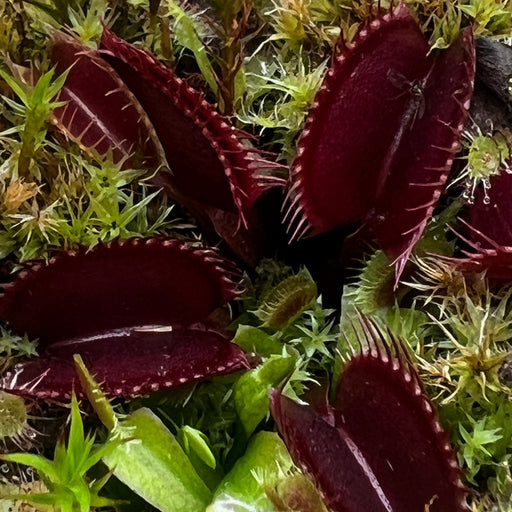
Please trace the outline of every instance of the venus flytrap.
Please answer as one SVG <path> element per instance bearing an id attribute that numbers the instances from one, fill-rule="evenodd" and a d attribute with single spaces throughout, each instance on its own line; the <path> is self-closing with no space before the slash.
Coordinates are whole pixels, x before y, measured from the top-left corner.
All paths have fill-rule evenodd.
<path id="1" fill-rule="evenodd" d="M 268 327 L 272 329 L 282 329 L 286 327 L 299 317 L 312 303 L 316 298 L 318 293 L 316 284 L 307 270 L 304 269 L 298 273 L 285 279 L 269 291 L 262 299 L 257 310 L 253 312 L 257 318 L 262 322 L 264 327 Z"/>
<path id="2" fill-rule="evenodd" d="M 346 291 L 353 297 L 354 304 L 365 314 L 374 314 L 393 305 L 395 298 L 393 291 L 393 280 L 394 276 L 389 259 L 382 250 L 378 250 L 366 260 L 364 267 L 357 277 L 357 282 Z"/>
<path id="3" fill-rule="evenodd" d="M 26 450 L 30 449 L 33 440 L 37 433 L 28 423 L 29 415 L 29 409 L 22 398 L 5 392 L 0 391 L 0 445 L 5 445 L 9 441 L 13 442 L 20 450 Z"/>
<path id="4" fill-rule="evenodd" d="M 472 446 L 461 460 L 483 493 L 495 486 L 494 496 L 506 496 L 506 467 L 512 455 L 508 446 L 510 417 L 509 386 L 498 379 L 498 371 L 509 351 L 508 305 L 500 310 L 498 292 L 487 300 L 474 277 L 471 283 L 458 271 L 448 268 L 446 262 L 424 253 L 438 252 L 452 256 L 454 243 L 438 232 L 428 234 L 415 247 L 417 261 L 407 264 L 407 282 L 394 292 L 393 270 L 388 267 L 397 255 L 377 253 L 368 263 L 359 280 L 360 290 L 354 294 L 344 293 L 344 311 L 355 295 L 358 308 L 378 316 L 378 325 L 388 325 L 390 333 L 402 335 L 418 355 L 422 376 L 442 404 L 443 419 L 452 426 L 453 440 L 461 447 Z M 177 434 L 181 453 L 167 430 L 147 408 L 120 419 L 105 404 L 96 406 L 104 424 L 128 440 L 106 460 L 138 492 L 162 510 L 174 510 L 153 482 L 180 480 L 182 468 L 167 459 L 155 439 L 181 460 L 183 450 L 200 478 L 213 490 L 215 479 L 231 466 L 238 441 L 240 421 L 248 434 L 259 427 L 268 409 L 265 391 L 282 377 L 288 379 L 290 395 L 300 395 L 309 381 L 332 370 L 337 329 L 318 300 L 314 281 L 290 278 L 298 283 L 295 291 L 275 283 L 274 300 L 262 303 L 261 297 L 245 298 L 235 342 L 263 357 L 262 364 L 239 378 L 233 375 L 221 382 L 199 384 L 188 391 L 182 408 L 159 402 L 159 413 Z M 160 4 L 159 16 L 173 15 L 177 30 L 173 38 L 174 47 L 187 47 L 187 58 L 178 61 L 179 91 L 185 87 L 181 78 L 200 69 L 204 78 L 231 93 L 233 82 L 223 79 L 234 71 L 240 86 L 232 98 L 236 116 L 250 133 L 264 131 L 264 142 L 291 161 L 296 156 L 294 141 L 325 71 L 322 63 L 332 52 L 349 60 L 359 53 L 379 64 L 379 44 L 363 47 L 365 37 L 380 39 L 371 27 L 377 8 L 370 3 L 334 2 L 330 0 L 255 0 L 245 45 L 264 43 L 242 63 L 241 52 L 233 51 L 218 79 L 214 74 L 222 67 L 202 46 L 209 43 L 211 54 L 218 48 L 238 47 L 222 30 L 211 40 L 212 31 L 205 28 L 212 12 L 199 12 L 176 0 L 163 6 L 164 1 L 147 3 L 135 1 L 111 9 L 120 15 L 113 28 L 141 47 L 147 46 L 147 24 L 141 17 L 154 15 L 156 5 Z M 99 241 L 171 229 L 165 221 L 172 207 L 137 183 L 128 170 L 122 177 L 107 155 L 102 161 L 56 156 L 57 164 L 46 157 L 40 165 L 51 178 L 17 180 L 15 174 L 0 172 L 9 177 L 0 188 L 3 212 L 0 246 L 3 255 L 14 254 L 16 260 L 48 254 L 55 247 L 93 246 Z M 454 95 L 445 86 L 453 79 L 461 85 L 471 82 L 468 30 L 465 57 L 456 50 L 430 53 L 439 69 L 428 76 L 416 69 L 429 48 L 421 42 L 421 56 L 410 56 L 411 67 L 404 66 L 408 80 L 428 78 L 425 89 L 400 89 L 384 75 L 368 77 L 347 90 L 348 99 L 370 84 L 378 92 L 376 104 L 362 117 L 367 100 L 353 106 L 356 112 L 341 140 L 361 149 L 364 158 L 352 167 L 359 168 L 379 142 L 378 133 L 361 142 L 361 135 L 370 132 L 379 120 L 371 117 L 372 112 L 381 112 L 383 96 L 406 102 L 405 108 L 395 121 L 401 128 L 391 142 L 398 147 L 402 138 L 443 152 L 458 141 L 423 143 L 439 126 L 428 125 L 428 119 L 441 117 L 447 109 L 435 106 Z M 468 1 L 459 9 L 456 1 L 429 2 L 410 0 L 411 18 L 400 5 L 391 19 L 398 34 L 424 31 L 432 49 L 454 46 L 462 24 L 475 17 L 481 29 L 498 31 L 511 20 L 504 2 Z M 283 501 L 282 488 L 249 456 L 244 479 L 255 473 L 259 496 L 224 496 L 213 511 L 233 505 L 249 511 L 266 494 L 265 506 L 286 510 L 294 508 Z M 399 220 L 424 207 L 433 206 L 443 189 L 437 177 L 430 182 L 414 178 L 403 197 L 415 197 L 430 186 L 435 193 L 418 202 L 383 211 L 383 219 L 396 214 Z M 123 81 L 137 80 L 139 74 L 159 67 L 107 32 L 106 41 L 119 50 L 112 62 L 130 52 L 146 64 L 125 74 Z M 204 488 L 175 484 L 177 493 L 184 497 L 183 510 L 208 501 Z M 244 1 L 226 2 L 211 0 L 214 9 L 234 21 Z M 482 140 L 469 155 L 474 169 L 482 164 L 487 173 L 488 143 Z M 354 51 L 333 42 L 340 33 L 345 41 L 352 41 L 360 19 L 367 21 Z M 409 178 L 398 175 L 384 195 L 392 203 L 401 201 L 397 191 Z M 80 26 L 79 6 L 60 0 L 65 7 L 64 19 Z M 204 129 L 200 99 L 193 96 L 194 123 Z M 425 114 L 410 116 L 418 95 L 424 95 Z M 424 171 L 448 173 L 451 162 L 447 156 L 446 165 L 430 164 Z M 384 2 L 375 26 L 386 25 L 388 3 Z M 98 20 L 94 6 L 84 12 L 94 30 Z M 495 310 L 500 329 L 494 329 L 484 309 Z M 318 115 L 308 127 L 322 126 L 336 125 Z M 302 192 L 304 196 L 320 182 L 317 172 Z M 334 187 L 336 208 L 346 202 L 338 197 L 346 187 Z M 373 180 L 364 180 L 351 196 L 356 197 Z M 290 228 L 290 235 L 303 234 L 304 223 Z M 399 67 L 410 58 L 406 51 L 392 65 Z M 6 134 L 5 146 L 19 147 L 18 141 Z M 157 78 L 152 74 L 140 92 L 145 93 Z M 208 482 L 199 467 L 217 472 Z M 160 472 L 135 471 L 159 463 Z M 317 144 L 303 143 L 299 154 L 307 153 Z M 218 197 L 205 186 L 202 200 Z M 226 161 L 234 152 L 214 149 Z M 369 129 L 357 129 L 370 113 Z M 386 157 L 379 177 L 391 170 Z M 292 204 L 290 217 L 294 218 L 301 201 Z M 489 165 L 504 161 L 499 150 Z M 176 152 L 169 142 L 165 154 L 171 158 Z M 403 47 L 390 45 L 385 51 L 393 54 Z M 454 70 L 464 60 L 468 73 Z M 77 148 L 67 143 L 64 152 L 72 154 Z M 180 109 L 191 105 L 182 98 L 177 102 Z M 395 230 L 409 234 L 414 224 Z M 449 117 L 440 124 L 460 126 Z M 165 140 L 169 130 L 159 129 L 158 136 Z M 168 103 L 176 98 L 175 92 L 164 98 Z M 456 102 L 465 105 L 470 93 Z M 353 71 L 333 68 L 333 74 Z M 336 161 L 318 170 L 335 168 Z M 401 159 L 409 163 L 416 152 Z M 66 175 L 64 161 L 71 166 Z M 189 149 L 183 161 L 193 155 Z M 271 22 L 264 26 L 259 17 Z M 424 154 L 419 163 L 431 157 Z"/>
<path id="5" fill-rule="evenodd" d="M 392 262 L 382 250 L 377 250 L 366 257 L 361 269 L 356 276 L 354 283 L 348 285 L 347 292 L 354 303 L 363 313 L 370 315 L 380 315 L 383 319 L 387 313 L 394 316 L 395 306 L 400 303 L 409 291 L 407 287 L 411 287 L 420 292 L 420 297 L 426 306 L 433 298 L 423 294 L 439 295 L 439 298 L 461 289 L 450 285 L 450 280 L 456 280 L 456 275 L 463 279 L 463 274 L 450 264 L 431 254 L 452 256 L 454 252 L 454 241 L 449 239 L 446 226 L 454 222 L 461 208 L 460 203 L 453 203 L 429 220 L 424 234 L 417 244 L 411 258 L 409 268 L 411 272 L 411 277 L 403 280 L 403 285 L 395 289 L 395 284 L 391 267 Z M 406 333 L 402 332 L 404 339 L 408 339 Z"/>
<path id="6" fill-rule="evenodd" d="M 279 355 L 285 357 L 287 350 L 298 358 L 295 371 L 308 373 L 309 369 L 319 366 L 327 368 L 332 366 L 334 357 L 331 351 L 337 340 L 338 328 L 331 319 L 333 311 L 322 307 L 316 284 L 307 270 L 302 268 L 298 273 L 285 277 L 281 276 L 271 287 L 264 287 L 260 297 L 255 298 L 259 308 L 251 311 L 258 321 L 248 319 L 253 325 L 244 325 L 245 317 L 240 318 L 237 334 L 234 341 L 247 349 L 254 348 L 258 353 Z"/>
<path id="7" fill-rule="evenodd" d="M 492 289 L 483 274 L 466 275 L 449 260 L 422 253 L 428 245 L 424 242 L 414 259 L 411 273 L 406 283 L 409 295 L 401 298 L 390 293 L 382 295 L 382 286 L 368 286 L 368 282 L 376 284 L 385 273 L 382 266 L 377 265 L 378 256 L 374 255 L 361 274 L 359 287 L 347 287 L 343 297 L 342 330 L 346 330 L 355 317 L 352 313 L 354 297 L 361 307 L 371 308 L 374 316 L 394 333 L 404 337 L 414 352 L 421 376 L 439 406 L 442 420 L 452 426 L 452 441 L 458 446 L 460 462 L 466 469 L 470 482 L 481 489 L 492 488 L 495 496 L 506 491 L 507 472 L 503 470 L 511 456 L 508 440 L 512 434 L 510 388 L 498 375 L 511 350 L 510 285 Z M 475 500 L 474 510 L 493 510 L 482 501 L 479 506 Z M 371 265 L 375 266 L 374 278 L 368 279 Z M 438 242 L 446 237 L 444 233 L 437 233 Z M 343 343 L 339 350 L 345 354 Z"/>

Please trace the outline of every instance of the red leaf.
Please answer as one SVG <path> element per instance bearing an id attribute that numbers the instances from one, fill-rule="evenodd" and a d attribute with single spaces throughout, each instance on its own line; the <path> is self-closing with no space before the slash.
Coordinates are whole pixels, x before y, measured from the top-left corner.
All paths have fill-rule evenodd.
<path id="1" fill-rule="evenodd" d="M 403 120 L 403 132 L 381 194 L 377 198 L 375 208 L 372 212 L 370 222 L 376 235 L 387 255 L 395 261 L 398 279 L 414 246 L 421 236 L 442 192 L 456 153 L 471 97 L 474 72 L 474 43 L 472 29 L 464 30 L 457 41 L 447 50 L 439 54 L 433 63 L 420 98 L 424 105 L 424 111 L 421 117 L 417 114 L 413 121 Z M 411 96 L 409 106 L 414 107 L 415 98 Z"/>
<path id="2" fill-rule="evenodd" d="M 449 444 L 448 437 L 441 427 L 436 411 L 425 392 L 417 372 L 404 347 L 390 334 L 393 344 L 393 350 L 375 325 L 363 318 L 362 352 L 346 365 L 340 379 L 334 408 L 337 420 L 336 424 L 344 427 L 364 456 L 393 507 L 394 512 L 423 511 L 426 504 L 431 503 L 430 512 L 458 511 L 466 509 L 464 503 L 465 490 L 460 480 L 461 473 L 457 466 L 455 455 Z"/>
<path id="3" fill-rule="evenodd" d="M 165 163 L 163 150 L 151 124 L 139 103 L 114 70 L 97 53 L 75 39 L 59 31 L 52 36 L 51 49 L 51 57 L 59 75 L 69 70 L 65 84 L 57 99 L 67 101 L 66 105 L 55 110 L 53 121 L 61 130 L 87 150 L 93 150 L 102 155 L 111 151 L 115 162 L 122 161 L 125 168 L 135 165 L 155 170 Z"/>
<path id="4" fill-rule="evenodd" d="M 212 234 L 215 241 L 221 236 L 239 257 L 250 264 L 257 262 L 263 252 L 261 216 L 255 203 L 265 190 L 283 185 L 283 180 L 270 175 L 270 169 L 278 165 L 263 159 L 260 152 L 245 141 L 247 137 L 232 126 L 227 118 L 221 117 L 205 98 L 148 53 L 127 43 L 105 28 L 102 42 L 104 49 L 101 54 L 86 47 L 72 38 L 59 33 L 54 37 L 52 56 L 60 73 L 71 67 L 61 98 L 69 101 L 67 106 L 56 111 L 55 121 L 62 130 L 90 150 L 95 150 L 102 154 L 112 151 L 116 160 L 126 159 L 129 154 L 136 153 L 124 162 L 124 167 L 139 166 L 162 170 L 152 180 L 154 185 L 165 187 L 177 201 L 190 211 L 206 233 Z M 170 164 L 171 172 L 165 167 Z"/>
<path id="5" fill-rule="evenodd" d="M 440 424 L 434 408 L 424 391 L 418 375 L 401 344 L 388 333 L 393 341 L 392 349 L 376 326 L 363 317 L 358 337 L 363 351 L 348 362 L 341 376 L 333 410 L 335 423 L 331 424 L 311 407 L 297 404 L 274 390 L 272 397 L 272 413 L 295 461 L 313 475 L 328 504 L 336 512 L 391 512 L 425 512 L 427 504 L 431 512 L 459 512 L 468 510 L 465 500 L 466 491 L 460 479 L 461 474 L 446 434 Z"/>
<path id="6" fill-rule="evenodd" d="M 465 272 L 486 272 L 487 277 L 494 280 L 512 280 L 512 202 L 511 198 L 512 186 L 512 175 L 503 168 L 501 174 L 489 178 L 490 187 L 486 190 L 482 187 L 477 188 L 474 199 L 465 216 L 467 220 L 461 219 L 464 229 L 464 234 L 454 231 L 466 245 L 466 250 L 462 251 L 465 257 L 457 258 L 443 258 Z"/>
<path id="7" fill-rule="evenodd" d="M 504 246 L 512 247 L 512 175 L 503 169 L 500 174 L 489 178 L 490 188 L 485 192 L 482 186 L 477 189 L 473 203 L 469 206 L 468 223 L 475 230 L 469 235 L 474 242 L 479 242 L 482 247 L 491 248 L 496 244 Z M 487 241 L 476 233 L 480 232 L 493 241 L 494 245 Z M 484 199 L 487 194 L 487 200 Z"/>
<path id="8" fill-rule="evenodd" d="M 452 47 L 435 58 L 429 54 L 429 48 L 420 28 L 404 4 L 400 4 L 397 8 L 362 28 L 346 52 L 334 61 L 314 102 L 298 144 L 298 152 L 292 168 L 285 220 L 292 241 L 361 220 L 370 224 L 384 251 L 395 261 L 398 279 L 414 245 L 421 235 L 441 193 L 456 150 L 471 96 L 474 73 L 474 43 L 471 30 L 467 29 Z"/>
<path id="9" fill-rule="evenodd" d="M 104 49 L 103 56 L 116 70 L 139 101 L 150 118 L 163 145 L 172 173 L 169 179 L 178 196 L 230 212 L 237 212 L 243 222 L 245 213 L 266 188 L 279 184 L 279 180 L 257 175 L 258 158 L 253 150 L 244 145 L 233 126 L 206 101 L 203 95 L 191 87 L 151 55 L 119 38 L 106 27 L 101 42 Z"/>
<path id="10" fill-rule="evenodd" d="M 48 347 L 41 357 L 19 364 L 0 380 L 0 388 L 17 394 L 44 399 L 50 398 L 64 400 L 71 395 L 72 390 L 80 387 L 73 363 L 73 354 L 80 353 L 89 370 L 103 386 L 107 393 L 114 396 L 133 396 L 201 381 L 247 368 L 248 364 L 243 351 L 221 334 L 195 328 L 174 328 L 165 332 L 131 329 L 103 333 L 93 339 L 81 338 Z"/>
<path id="11" fill-rule="evenodd" d="M 38 338 L 43 345 L 78 337 L 84 337 L 115 329 L 151 325 L 188 325 L 202 320 L 215 309 L 236 296 L 240 291 L 240 274 L 235 267 L 212 250 L 198 248 L 191 244 L 177 240 L 134 239 L 97 246 L 90 251 L 63 252 L 46 264 L 38 264 L 20 273 L 12 283 L 4 286 L 4 292 L 0 299 L 0 317 L 14 333 L 26 334 L 33 339 Z"/>
<path id="12" fill-rule="evenodd" d="M 355 444 L 344 430 L 331 425 L 310 406 L 300 405 L 282 394 L 277 390 L 273 390 L 271 397 L 272 413 L 277 422 L 278 428 L 286 443 L 295 462 L 312 475 L 323 494 L 328 505 L 334 512 L 360 512 L 364 511 L 381 512 L 390 512 L 390 508 L 385 506 L 388 502 L 382 491 L 371 482 L 371 471 Z"/>
<path id="13" fill-rule="evenodd" d="M 465 272 L 475 272 L 480 273 L 485 271 L 487 277 L 494 280 L 512 280 L 512 245 L 503 245 L 499 243 L 471 225 L 461 219 L 469 232 L 467 237 L 455 231 L 459 238 L 468 245 L 470 249 L 461 251 L 466 257 L 456 258 L 437 256 L 455 265 L 461 270 Z M 506 213 L 502 222 L 500 218 L 495 218 L 495 212 L 488 211 L 490 221 L 494 218 L 498 226 L 489 229 L 495 235 L 505 241 L 507 240 L 507 217 Z M 482 220 L 476 223 L 481 224 L 485 227 L 486 221 Z"/>
<path id="14" fill-rule="evenodd" d="M 13 332 L 38 338 L 43 357 L 20 364 L 1 381 L 0 387 L 29 396 L 63 398 L 70 393 L 75 377 L 72 354 L 81 353 L 88 366 L 113 394 L 132 395 L 200 380 L 248 367 L 244 353 L 224 336 L 199 325 L 211 312 L 239 294 L 241 276 L 235 267 L 212 250 L 207 250 L 179 240 L 133 239 L 99 246 L 87 251 L 63 252 L 46 264 L 34 263 L 11 283 L 4 286 L 4 292 L 0 298 L 0 317 Z"/>
<path id="15" fill-rule="evenodd" d="M 400 125 L 403 113 L 407 106 L 408 96 L 396 88 L 388 76 L 390 70 L 411 80 L 421 79 L 428 71 L 426 56 L 429 48 L 419 27 L 405 6 L 401 6 L 361 30 L 343 55 L 335 59 L 313 104 L 298 144 L 297 157 L 292 165 L 288 212 L 286 218 L 292 239 L 297 239 L 306 234 L 317 234 L 342 225 L 362 220 L 371 208 L 379 185 L 382 163 Z"/>
<path id="16" fill-rule="evenodd" d="M 486 272 L 486 277 L 493 280 L 502 281 L 508 281 L 512 280 L 512 247 L 505 247 L 496 245 L 496 248 L 491 249 L 475 246 L 476 252 L 464 251 L 467 257 L 463 258 L 442 258 L 457 266 L 462 272 L 477 273 Z"/>

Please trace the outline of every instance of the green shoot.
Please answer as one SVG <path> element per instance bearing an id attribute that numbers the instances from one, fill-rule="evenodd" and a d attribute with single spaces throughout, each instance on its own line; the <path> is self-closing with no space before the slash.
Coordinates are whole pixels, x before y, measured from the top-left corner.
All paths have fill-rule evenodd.
<path id="1" fill-rule="evenodd" d="M 48 489 L 46 493 L 23 494 L 6 497 L 10 499 L 19 499 L 33 504 L 41 510 L 52 510 L 56 509 L 61 512 L 89 512 L 91 507 L 100 508 L 116 505 L 115 501 L 102 497 L 98 494 L 106 483 L 110 475 L 96 481 L 88 479 L 87 472 L 100 461 L 102 457 L 113 451 L 119 444 L 120 440 L 110 440 L 98 447 L 94 447 L 95 437 L 84 434 L 84 428 L 76 397 L 73 395 L 71 404 L 70 427 L 67 444 L 62 436 L 57 442 L 53 461 L 40 455 L 25 453 L 20 453 L 0 455 L 0 460 L 30 466 L 36 470 Z"/>
<path id="2" fill-rule="evenodd" d="M 11 107 L 16 117 L 21 123 L 6 131 L 0 133 L 0 137 L 18 132 L 20 139 L 20 146 L 17 158 L 17 175 L 27 177 L 32 174 L 40 177 L 40 169 L 36 166 L 30 166 L 46 139 L 47 125 L 54 109 L 63 105 L 63 102 L 55 101 L 55 97 L 63 86 L 66 78 L 66 73 L 54 79 L 54 70 L 49 71 L 41 76 L 33 86 L 0 69 L 0 75 L 7 83 L 22 103 L 18 103 L 4 96 L 4 101 Z"/>
<path id="3" fill-rule="evenodd" d="M 20 336 L 10 333 L 7 329 L 0 325 L 0 358 L 7 357 L 5 358 L 25 356 L 32 356 L 37 354 L 36 349 L 36 343 L 30 340 L 25 336 Z"/>
<path id="4" fill-rule="evenodd" d="M 218 95 L 218 88 L 216 75 L 208 56 L 204 42 L 202 40 L 202 32 L 198 18 L 183 8 L 176 2 L 172 0 L 168 0 L 169 15 L 175 20 L 174 35 L 177 43 L 182 47 L 192 51 L 201 72 L 209 86 L 216 96 Z"/>
<path id="5" fill-rule="evenodd" d="M 460 424 L 460 434 L 464 442 L 461 453 L 461 456 L 468 467 L 473 468 L 477 467 L 477 461 L 481 463 L 492 456 L 486 447 L 502 439 L 501 428 L 485 429 L 486 419 L 484 418 L 476 422 L 470 418 L 473 428 L 470 433 L 464 426 Z M 474 475 L 470 474 L 468 479 L 472 480 Z"/>
<path id="6" fill-rule="evenodd" d="M 499 33 L 506 29 L 510 30 L 510 24 L 512 20 L 512 12 L 508 5 L 508 1 L 494 0 L 469 0 L 467 3 L 459 4 L 458 8 L 475 22 L 475 30 L 477 34 Z"/>
<path id="7" fill-rule="evenodd" d="M 117 417 L 112 406 L 100 387 L 89 372 L 82 358 L 79 354 L 75 354 L 73 358 L 78 377 L 88 399 L 102 423 L 111 431 L 115 429 L 118 423 Z"/>
<path id="8" fill-rule="evenodd" d="M 432 13 L 433 29 L 430 38 L 430 43 L 434 49 L 444 49 L 450 47 L 459 35 L 462 25 L 462 11 L 456 7 L 452 2 L 441 2 L 440 4 L 445 6 L 445 11 L 441 13 Z"/>
<path id="9" fill-rule="evenodd" d="M 96 47 L 97 43 L 101 37 L 103 30 L 103 20 L 105 19 L 108 8 L 108 3 L 103 0 L 92 0 L 86 13 L 79 5 L 74 10 L 70 5 L 69 10 L 69 19 L 72 30 L 77 33 L 82 41 L 91 46 Z"/>
<path id="10" fill-rule="evenodd" d="M 172 216 L 174 206 L 161 201 L 158 189 L 150 194 L 146 185 L 134 181 L 141 175 L 140 171 L 124 170 L 107 158 L 103 161 L 95 162 L 71 154 L 64 156 L 57 169 L 57 176 L 43 187 L 38 187 L 34 182 L 12 181 L 2 193 L 0 186 L 0 204 L 6 214 L 0 217 L 0 256 L 4 257 L 13 252 L 22 260 L 46 257 L 53 248 L 74 248 L 80 245 L 93 246 L 100 242 L 107 242 L 115 238 L 158 235 L 190 226 L 177 222 Z"/>
<path id="11" fill-rule="evenodd" d="M 245 66 L 246 95 L 242 105 L 242 110 L 238 115 L 239 120 L 245 124 L 256 126 L 260 132 L 271 130 L 275 132 L 275 142 L 282 147 L 281 156 L 289 160 L 295 153 L 294 141 L 301 128 L 308 110 L 320 85 L 326 69 L 327 63 L 325 59 L 316 66 L 305 56 L 289 62 L 281 62 L 273 58 L 276 49 L 270 48 L 255 55 Z"/>

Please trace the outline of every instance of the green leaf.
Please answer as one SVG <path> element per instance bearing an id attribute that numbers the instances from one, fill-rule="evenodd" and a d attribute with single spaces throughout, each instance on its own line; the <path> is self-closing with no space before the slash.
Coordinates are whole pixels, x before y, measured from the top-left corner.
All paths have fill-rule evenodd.
<path id="1" fill-rule="evenodd" d="M 84 456 L 87 457 L 88 453 L 85 453 L 84 432 L 82 420 L 77 399 L 73 392 L 71 406 L 71 414 L 70 429 L 67 448 L 67 457 L 72 468 L 77 468 L 80 466 L 79 462 Z"/>
<path id="2" fill-rule="evenodd" d="M 215 73 L 206 53 L 205 46 L 199 37 L 193 17 L 172 0 L 168 0 L 169 12 L 171 16 L 175 18 L 176 22 L 175 31 L 175 37 L 179 44 L 192 51 L 203 76 L 214 93 L 217 95 L 218 89 Z"/>
<path id="3" fill-rule="evenodd" d="M 266 356 L 274 354 L 279 354 L 282 352 L 283 344 L 273 337 L 271 336 L 261 329 L 252 326 L 244 325 L 239 325 L 233 342 L 237 344 L 247 352 L 254 352 Z"/>
<path id="4" fill-rule="evenodd" d="M 53 512 L 55 509 L 55 504 L 59 503 L 60 495 L 53 493 L 35 493 L 29 494 L 21 493 L 23 494 L 2 495 L 1 500 L 9 500 L 27 502 L 36 505 L 38 510 L 45 511 L 49 511 Z M 41 508 L 42 505 L 45 508 Z"/>
<path id="5" fill-rule="evenodd" d="M 485 446 L 494 443 L 502 438 L 502 436 L 499 432 L 503 429 L 499 428 L 491 429 L 485 429 L 486 419 L 484 418 L 473 424 L 473 432 L 468 432 L 463 425 L 459 425 L 460 433 L 466 444 L 464 445 L 462 454 L 466 462 L 470 468 L 473 466 L 474 460 L 479 458 L 483 454 L 488 457 L 491 457 L 491 454 Z"/>
<path id="6" fill-rule="evenodd" d="M 53 463 L 55 468 L 63 468 L 66 463 L 66 457 L 67 457 L 64 434 L 62 434 L 57 440 L 55 447 L 54 454 L 54 459 Z"/>
<path id="7" fill-rule="evenodd" d="M 163 512 L 203 512 L 211 497 L 211 492 L 197 474 L 188 458 L 175 438 L 156 415 L 146 408 L 142 408 L 133 413 L 120 423 L 115 432 L 122 437 L 136 438 L 119 446 L 112 452 L 102 459 L 115 476 L 157 509 Z"/>
<path id="8" fill-rule="evenodd" d="M 53 482 L 59 482 L 60 477 L 53 462 L 42 456 L 34 454 L 24 453 L 17 453 L 13 454 L 8 454 L 0 455 L 0 460 L 4 460 L 8 462 L 12 462 L 33 467 L 39 472 L 41 477 L 46 478 Z"/>
<path id="9" fill-rule="evenodd" d="M 22 101 L 27 106 L 27 93 L 24 87 L 21 86 L 11 75 L 4 71 L 5 70 L 0 69 L 0 77 L 3 79 Z"/>
<path id="10" fill-rule="evenodd" d="M 185 425 L 178 432 L 178 440 L 186 453 L 194 452 L 208 467 L 215 469 L 216 465 L 216 460 L 209 444 L 208 439 L 201 431 L 189 426 Z"/>
<path id="11" fill-rule="evenodd" d="M 89 512 L 91 504 L 91 494 L 88 486 L 86 482 L 82 479 L 75 481 L 77 482 L 72 485 L 67 486 L 73 494 L 74 501 L 78 502 L 80 512 Z"/>
<path id="12" fill-rule="evenodd" d="M 110 430 L 114 429 L 117 423 L 117 419 L 113 408 L 109 401 L 84 364 L 83 360 L 79 354 L 74 355 L 75 368 L 78 374 L 80 382 L 86 394 L 88 399 L 102 423 Z"/>
<path id="13" fill-rule="evenodd" d="M 114 451 L 119 445 L 129 441 L 129 439 L 123 439 L 113 436 L 106 442 L 102 445 L 95 449 L 84 462 L 82 466 L 83 474 L 90 469 L 106 456 Z"/>
<path id="14" fill-rule="evenodd" d="M 285 378 L 293 373 L 296 363 L 296 358 L 289 356 L 278 356 L 274 355 L 257 368 L 242 375 L 235 385 L 234 390 L 234 396 L 235 406 L 240 419 L 244 427 L 247 437 L 251 435 L 255 429 L 268 413 L 269 409 L 269 392 L 271 388 L 279 385 Z"/>
<path id="15" fill-rule="evenodd" d="M 275 510 L 265 492 L 265 487 L 273 487 L 277 481 L 290 471 L 294 466 L 284 443 L 276 433 L 263 431 L 258 433 L 252 438 L 244 455 L 239 458 L 231 470 L 224 478 L 215 493 L 213 503 L 207 508 L 207 512 L 224 512 L 228 510 L 238 510 L 232 507 L 234 503 L 246 503 L 247 507 L 240 506 L 240 510 L 269 511 Z"/>

